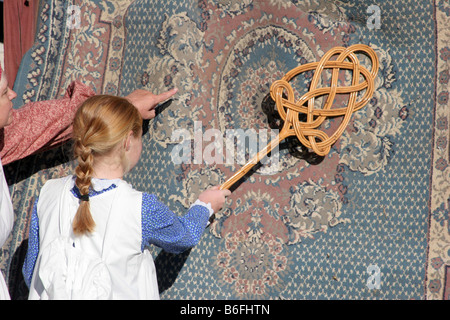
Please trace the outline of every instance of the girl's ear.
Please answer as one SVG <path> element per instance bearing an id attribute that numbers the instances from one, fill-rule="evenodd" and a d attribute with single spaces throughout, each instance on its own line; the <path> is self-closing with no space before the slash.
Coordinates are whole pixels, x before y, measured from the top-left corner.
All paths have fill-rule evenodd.
<path id="1" fill-rule="evenodd" d="M 124 143 L 124 147 L 125 151 L 129 151 L 131 147 L 131 138 L 133 134 L 133 131 L 130 131 L 127 136 Z"/>

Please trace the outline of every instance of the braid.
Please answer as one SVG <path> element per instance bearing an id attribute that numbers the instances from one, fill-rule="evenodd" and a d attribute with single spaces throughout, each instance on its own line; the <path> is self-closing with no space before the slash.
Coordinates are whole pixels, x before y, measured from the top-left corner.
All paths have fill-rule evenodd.
<path id="1" fill-rule="evenodd" d="M 82 195 L 88 194 L 91 182 L 91 178 L 93 173 L 93 157 L 92 152 L 90 148 L 86 147 L 78 140 L 75 144 L 75 154 L 78 159 L 78 165 L 75 170 L 75 173 L 77 177 L 76 184 Z"/>
<path id="2" fill-rule="evenodd" d="M 74 147 L 74 152 L 78 159 L 78 165 L 75 170 L 76 179 L 75 183 L 82 196 L 88 195 L 91 185 L 91 180 L 93 172 L 93 160 L 94 160 L 91 149 L 83 145 L 80 140 L 76 140 Z M 73 222 L 73 230 L 75 235 L 80 235 L 92 232 L 95 226 L 95 223 L 91 215 L 89 201 L 81 201 Z"/>

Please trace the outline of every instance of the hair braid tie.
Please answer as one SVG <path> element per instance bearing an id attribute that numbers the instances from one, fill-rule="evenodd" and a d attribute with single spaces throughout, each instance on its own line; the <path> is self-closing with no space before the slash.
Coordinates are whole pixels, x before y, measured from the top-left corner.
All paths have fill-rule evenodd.
<path id="1" fill-rule="evenodd" d="M 81 195 L 80 198 L 81 201 L 89 201 L 89 194 L 84 194 L 86 195 Z"/>

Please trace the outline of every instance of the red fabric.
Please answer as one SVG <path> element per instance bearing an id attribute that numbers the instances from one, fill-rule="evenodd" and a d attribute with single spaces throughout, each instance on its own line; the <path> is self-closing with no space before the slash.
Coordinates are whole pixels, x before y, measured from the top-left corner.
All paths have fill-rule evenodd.
<path id="1" fill-rule="evenodd" d="M 36 30 L 36 17 L 37 9 L 39 5 L 39 1 L 33 0 L 29 1 L 19 0 L 6 0 L 3 4 L 4 32 L 4 50 L 5 70 L 10 86 L 12 88 L 23 56 L 30 48 L 33 44 Z"/>
<path id="2" fill-rule="evenodd" d="M 79 105 L 89 97 L 95 95 L 94 90 L 79 82 L 73 82 L 67 90 L 65 95 L 62 99 L 29 103 L 21 108 L 13 110 L 13 121 L 10 125 L 0 130 L 0 156 L 4 165 L 32 154 L 57 145 L 67 140 L 71 137 L 72 129 L 72 121 L 75 113 Z"/>

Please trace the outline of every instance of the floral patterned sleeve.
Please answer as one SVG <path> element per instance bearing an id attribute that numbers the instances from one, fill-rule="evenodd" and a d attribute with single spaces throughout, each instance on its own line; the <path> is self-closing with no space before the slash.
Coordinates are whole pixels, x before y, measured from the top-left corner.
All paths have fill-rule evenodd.
<path id="1" fill-rule="evenodd" d="M 0 130 L 0 156 L 4 165 L 32 154 L 36 152 L 59 144 L 69 139 L 72 131 L 71 124 L 75 113 L 79 105 L 89 97 L 95 95 L 95 92 L 87 86 L 79 82 L 72 82 L 68 88 L 64 97 L 60 99 L 32 102 L 27 104 L 21 108 L 13 110 L 13 120 L 11 124 Z"/>
<path id="2" fill-rule="evenodd" d="M 152 194 L 143 193 L 142 206 L 142 250 L 147 246 L 151 244 L 158 246 L 168 252 L 175 253 L 180 253 L 195 246 L 199 241 L 208 223 L 211 212 L 207 206 L 195 204 L 189 209 L 185 215 L 181 217 L 172 212 L 167 206 L 157 200 L 156 196 Z"/>

